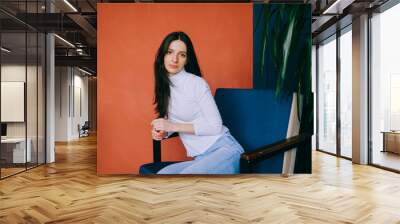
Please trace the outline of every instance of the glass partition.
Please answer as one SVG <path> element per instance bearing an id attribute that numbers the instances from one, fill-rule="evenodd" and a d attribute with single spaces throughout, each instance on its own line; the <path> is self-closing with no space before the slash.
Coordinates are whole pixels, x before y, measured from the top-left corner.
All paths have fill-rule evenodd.
<path id="1" fill-rule="evenodd" d="M 20 172 L 26 169 L 26 162 L 30 162 L 31 152 L 26 150 L 26 107 L 25 103 L 26 95 L 26 77 L 27 71 L 26 60 L 27 56 L 26 51 L 26 32 L 1 33 L 1 35 L 1 44 L 2 48 L 1 57 L 1 104 L 0 108 L 1 112 L 1 122 L 4 128 L 1 141 L 1 175 L 4 177 Z"/>
<path id="2" fill-rule="evenodd" d="M 44 5 L 45 1 L 1 1 L 0 6 L 14 10 L 15 14 L 7 14 L 0 10 L 0 38 L 1 52 L 0 63 L 1 69 L 0 77 L 1 103 L 0 107 L 1 129 L 2 137 L 0 147 L 0 177 L 1 179 L 39 165 L 45 163 L 45 61 L 46 57 L 45 46 L 46 42 L 44 33 L 16 18 L 24 15 L 24 13 L 40 13 L 44 12 Z"/>

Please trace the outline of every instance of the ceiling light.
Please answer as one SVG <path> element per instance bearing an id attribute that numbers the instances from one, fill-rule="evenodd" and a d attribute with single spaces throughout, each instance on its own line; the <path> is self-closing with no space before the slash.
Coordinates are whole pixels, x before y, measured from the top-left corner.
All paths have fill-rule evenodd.
<path id="1" fill-rule="evenodd" d="M 89 72 L 78 67 L 78 71 L 79 70 L 84 73 L 89 75 L 92 76 L 93 74 Z"/>
<path id="2" fill-rule="evenodd" d="M 351 5 L 352 3 L 356 1 L 357 0 L 335 0 L 330 6 L 324 10 L 322 14 L 327 15 L 331 14 L 334 15 L 342 14 L 344 9 L 345 9 Z"/>
<path id="3" fill-rule="evenodd" d="M 60 36 L 56 34 L 53 35 L 68 45 L 74 48 L 75 48 L 75 45 L 74 45 L 65 39 Z"/>
<path id="4" fill-rule="evenodd" d="M 1 51 L 3 51 L 7 53 L 10 53 L 12 51 L 4 47 L 1 47 Z"/>
<path id="5" fill-rule="evenodd" d="M 69 0 L 64 0 L 64 1 L 74 12 L 78 12 L 78 10 L 69 2 L 67 1 Z"/>
<path id="6" fill-rule="evenodd" d="M 337 0 L 332 4 L 328 7 L 328 8 L 324 10 L 322 14 L 340 14 L 336 11 L 338 11 L 338 4 L 343 0 Z"/>

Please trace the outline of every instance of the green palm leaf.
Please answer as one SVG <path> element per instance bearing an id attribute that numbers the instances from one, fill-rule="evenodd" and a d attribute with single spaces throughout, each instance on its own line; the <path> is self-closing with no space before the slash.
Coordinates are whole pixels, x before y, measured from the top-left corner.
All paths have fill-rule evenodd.
<path id="1" fill-rule="evenodd" d="M 311 9 L 310 5 L 304 4 L 263 4 L 261 11 L 262 15 L 257 17 L 263 21 L 257 21 L 255 29 L 261 29 L 261 34 L 259 48 L 254 50 L 259 50 L 258 66 L 255 66 L 262 82 L 266 82 L 262 86 L 274 89 L 277 97 L 289 97 L 296 91 L 298 98 L 299 118 L 301 118 L 301 130 L 312 130 L 313 108 L 313 104 L 311 88 Z"/>

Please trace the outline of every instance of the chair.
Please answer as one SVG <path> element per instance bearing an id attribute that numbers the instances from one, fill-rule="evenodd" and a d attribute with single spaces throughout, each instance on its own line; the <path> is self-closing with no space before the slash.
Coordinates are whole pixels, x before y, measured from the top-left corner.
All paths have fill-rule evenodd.
<path id="1" fill-rule="evenodd" d="M 81 127 L 79 123 L 78 126 L 79 139 L 81 137 L 86 137 L 90 134 L 88 132 L 90 128 L 89 121 L 85 121 L 84 125 L 82 126 Z"/>
<path id="2" fill-rule="evenodd" d="M 217 89 L 215 96 L 215 100 L 220 112 L 224 125 L 228 127 L 231 133 L 243 147 L 245 151 L 241 156 L 240 165 L 240 173 L 280 173 L 286 176 L 292 174 L 295 170 L 295 163 L 300 163 L 305 162 L 311 164 L 311 134 L 306 134 L 298 135 L 299 127 L 299 122 L 297 116 L 297 105 L 296 96 L 285 98 L 276 98 L 273 90 L 245 89 Z M 140 167 L 139 174 L 152 174 L 156 173 L 164 167 L 179 161 L 167 162 L 161 162 L 161 142 L 153 140 L 153 163 L 144 164 Z M 296 161 L 296 148 L 302 148 L 302 152 L 309 151 L 310 158 L 306 161 Z M 304 170 L 296 170 L 299 172 L 304 172 Z M 177 136 L 176 132 L 175 134 L 169 137 Z"/>

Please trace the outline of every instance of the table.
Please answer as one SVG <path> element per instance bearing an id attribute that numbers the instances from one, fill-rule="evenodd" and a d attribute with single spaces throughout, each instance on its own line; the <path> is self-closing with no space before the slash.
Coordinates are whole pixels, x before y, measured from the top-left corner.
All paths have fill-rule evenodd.
<path id="1" fill-rule="evenodd" d="M 384 131 L 380 133 L 383 133 L 383 152 L 390 152 L 400 154 L 400 131 Z"/>
<path id="2" fill-rule="evenodd" d="M 28 141 L 26 153 L 25 152 L 25 138 L 7 138 L 5 139 L 1 139 L 1 155 L 2 159 L 6 161 L 6 163 L 20 163 L 31 162 L 31 146 L 32 142 L 30 138 L 27 138 L 27 143 Z"/>

